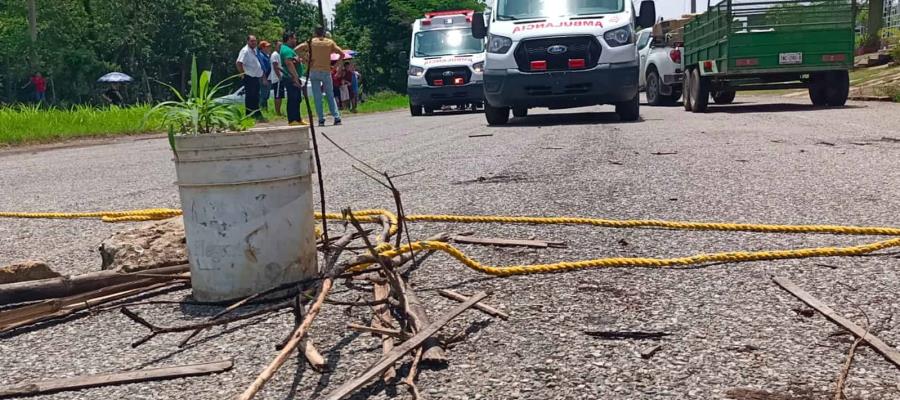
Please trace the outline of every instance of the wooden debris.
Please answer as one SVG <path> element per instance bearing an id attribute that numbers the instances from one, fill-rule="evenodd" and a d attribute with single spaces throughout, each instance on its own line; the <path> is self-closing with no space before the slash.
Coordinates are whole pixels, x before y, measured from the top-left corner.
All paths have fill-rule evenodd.
<path id="1" fill-rule="evenodd" d="M 671 335 L 670 333 L 660 332 L 621 331 L 584 331 L 585 334 L 606 340 L 625 340 L 629 339 L 638 340 L 658 340 Z"/>
<path id="2" fill-rule="evenodd" d="M 399 330 L 365 326 L 357 324 L 348 324 L 348 329 L 353 330 L 358 332 L 369 333 L 382 336 L 383 337 L 390 337 L 394 338 L 403 339 L 405 335 Z"/>
<path id="3" fill-rule="evenodd" d="M 473 296 L 466 302 L 462 304 L 445 314 L 429 325 L 424 329 L 420 330 L 416 335 L 395 348 L 378 362 L 361 375 L 345 383 L 325 397 L 326 400 L 340 400 L 351 394 L 368 382 L 380 375 L 404 355 L 418 347 L 440 330 L 446 324 L 488 296 L 488 293 L 482 292 Z"/>
<path id="4" fill-rule="evenodd" d="M 427 313 L 425 308 L 418 297 L 406 281 L 400 280 L 407 299 L 407 311 L 410 322 L 416 333 L 420 332 L 432 323 Z M 426 338 L 423 345 L 424 351 L 422 359 L 423 362 L 431 364 L 443 365 L 447 364 L 448 360 L 444 351 L 441 347 L 439 341 L 435 338 Z"/>
<path id="5" fill-rule="evenodd" d="M 473 307 L 491 316 L 500 318 L 505 321 L 509 319 L 509 315 L 493 307 L 486 305 L 482 303 L 478 303 Z M 459 293 L 449 290 L 442 290 L 444 289 L 438 291 L 439 294 L 445 297 L 456 301 L 463 302 L 467 301 L 469 298 Z"/>
<path id="6" fill-rule="evenodd" d="M 781 277 L 772 277 L 775 283 L 831 320 L 841 326 L 866 342 L 891 362 L 900 367 L 900 352 L 887 344 L 877 337 L 871 334 L 865 329 L 854 323 L 848 319 L 838 314 L 833 310 L 822 302 L 800 288 L 788 279 Z"/>
<path id="7" fill-rule="evenodd" d="M 372 308 L 374 316 L 372 324 L 376 327 L 384 329 L 391 327 L 390 321 L 392 320 L 390 309 L 387 305 L 379 305 Z M 390 289 L 386 282 L 373 284 L 373 299 L 377 301 L 390 298 Z M 395 343 L 394 338 L 386 335 L 382 336 L 382 350 L 384 355 L 388 354 L 393 350 Z M 383 374 L 383 379 L 386 383 L 392 380 L 396 377 L 396 370 L 392 364 Z"/>
<path id="8" fill-rule="evenodd" d="M 640 354 L 641 358 L 645 359 L 649 359 L 653 357 L 656 353 L 662 349 L 662 345 L 656 345 L 643 349 Z"/>
<path id="9" fill-rule="evenodd" d="M 102 304 L 119 300 L 143 293 L 174 285 L 170 282 L 153 283 L 159 280 L 146 279 L 112 286 L 86 293 L 42 302 L 37 304 L 20 307 L 0 313 L 0 333 L 8 332 L 15 329 L 32 325 L 41 322 L 66 317 L 80 311 L 87 310 Z"/>
<path id="10" fill-rule="evenodd" d="M 94 291 L 112 286 L 130 282 L 152 280 L 152 282 L 163 282 L 174 279 L 180 279 L 179 275 L 189 271 L 189 265 L 182 265 L 144 271 L 140 274 L 126 274 L 113 271 L 104 271 L 80 275 L 72 277 L 62 277 L 0 285 L 0 305 L 66 297 Z M 160 276 L 149 278 L 141 275 L 149 273 Z"/>
<path id="11" fill-rule="evenodd" d="M 478 134 L 474 135 L 469 135 L 469 138 L 475 138 L 486 137 L 490 137 L 495 136 L 492 134 Z"/>
<path id="12" fill-rule="evenodd" d="M 152 369 L 106 374 L 90 375 L 20 384 L 16 386 L 7 388 L 0 388 L 0 398 L 26 396 L 76 390 L 88 388 L 167 379 L 172 379 L 223 372 L 231 369 L 234 364 L 231 360 L 209 363 Z"/>
<path id="13" fill-rule="evenodd" d="M 451 236 L 451 240 L 457 243 L 480 245 L 511 247 L 524 247 L 545 249 L 549 247 L 560 248 L 565 248 L 567 247 L 565 242 L 555 241 L 531 240 L 506 239 L 496 238 L 483 238 L 468 236 L 458 236 Z"/>
<path id="14" fill-rule="evenodd" d="M 335 250 L 325 268 L 327 276 L 322 282 L 315 301 L 310 307 L 302 322 L 295 330 L 290 340 L 273 360 L 238 398 L 240 400 L 251 400 L 273 376 L 288 358 L 293 351 L 300 345 L 313 321 L 318 315 L 333 286 L 335 277 L 341 275 L 349 266 L 332 271 L 343 250 L 353 239 L 354 234 L 347 234 L 335 244 Z"/>
<path id="15" fill-rule="evenodd" d="M 845 400 L 844 389 L 849 372 L 852 365 L 856 350 L 863 338 L 858 338 L 853 343 L 850 348 L 846 361 L 842 368 L 836 383 L 836 387 L 835 391 L 834 400 Z"/>
<path id="16" fill-rule="evenodd" d="M 653 152 L 650 154 L 658 156 L 674 155 L 676 155 L 679 153 L 677 152 Z"/>

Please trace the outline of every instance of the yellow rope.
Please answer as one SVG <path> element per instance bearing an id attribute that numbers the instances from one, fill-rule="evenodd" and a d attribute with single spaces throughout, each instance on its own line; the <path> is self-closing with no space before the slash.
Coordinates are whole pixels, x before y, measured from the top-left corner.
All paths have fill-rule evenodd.
<path id="1" fill-rule="evenodd" d="M 696 255 L 687 257 L 658 259 L 654 258 L 608 258 L 548 264 L 526 265 L 517 265 L 505 267 L 486 266 L 470 258 L 457 248 L 447 243 L 428 241 L 418 242 L 395 249 L 388 243 L 379 243 L 376 249 L 381 255 L 391 257 L 410 252 L 433 250 L 446 253 L 471 269 L 494 276 L 504 276 L 569 271 L 590 268 L 613 267 L 647 267 L 660 268 L 724 262 L 745 262 L 803 258 L 857 256 L 900 246 L 900 237 L 873 243 L 849 247 L 828 247 L 787 250 L 748 252 L 728 252 Z M 520 217 L 498 216 L 424 215 L 410 215 L 405 218 L 410 222 L 537 224 L 550 225 L 585 225 L 612 228 L 647 228 L 681 230 L 771 233 L 884 236 L 900 236 L 900 228 L 823 225 L 779 225 L 649 220 L 617 220 L 571 217 Z M 79 213 L 10 213 L 0 212 L 0 218 L 32 218 L 55 219 L 98 218 L 106 222 L 145 221 L 166 219 L 181 215 L 181 211 L 173 209 L 148 209 L 143 210 Z M 361 222 L 371 223 L 380 222 L 384 216 L 390 223 L 391 236 L 399 230 L 399 218 L 388 210 L 371 209 L 352 212 L 354 217 Z M 330 213 L 324 215 L 324 219 L 347 220 L 342 214 Z M 322 219 L 323 215 L 316 213 L 316 219 Z M 321 235 L 321 228 L 317 227 L 317 235 Z M 369 265 L 362 265 L 354 269 L 361 269 Z"/>

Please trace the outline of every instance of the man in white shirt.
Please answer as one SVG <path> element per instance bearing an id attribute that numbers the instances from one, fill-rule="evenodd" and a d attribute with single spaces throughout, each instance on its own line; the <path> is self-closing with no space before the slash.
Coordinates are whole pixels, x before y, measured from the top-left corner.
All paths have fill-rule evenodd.
<path id="1" fill-rule="evenodd" d="M 259 61 L 257 53 L 257 38 L 250 34 L 247 39 L 247 44 L 241 49 L 236 62 L 237 70 L 241 73 L 244 87 L 245 106 L 246 114 L 258 119 L 262 118 L 259 108 L 260 90 L 260 80 L 263 76 L 263 69 Z"/>
<path id="2" fill-rule="evenodd" d="M 275 114 L 281 117 L 281 105 L 285 95 L 285 89 L 282 84 L 282 65 L 280 50 L 282 42 L 278 39 L 272 48 L 273 48 L 270 58 L 271 67 L 271 72 L 268 78 L 274 92 Z"/>

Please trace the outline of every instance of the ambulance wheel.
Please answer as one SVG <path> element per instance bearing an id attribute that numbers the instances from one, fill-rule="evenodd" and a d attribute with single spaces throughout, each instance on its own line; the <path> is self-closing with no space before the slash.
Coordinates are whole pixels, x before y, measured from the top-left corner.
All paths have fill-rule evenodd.
<path id="1" fill-rule="evenodd" d="M 640 117 L 640 95 L 637 93 L 633 99 L 625 102 L 619 103 L 615 105 L 615 109 L 621 121 L 626 122 L 632 122 L 637 121 Z"/>
<path id="2" fill-rule="evenodd" d="M 423 107 L 418 105 L 414 105 L 410 104 L 410 110 L 411 116 L 415 117 L 422 116 L 423 112 Z"/>
<path id="3" fill-rule="evenodd" d="M 528 108 L 524 108 L 524 107 L 519 108 L 517 107 L 518 108 L 513 108 L 512 113 L 513 111 L 513 116 L 519 118 L 527 117 L 528 113 Z"/>
<path id="4" fill-rule="evenodd" d="M 508 107 L 494 107 L 486 102 L 485 105 L 485 114 L 488 125 L 492 126 L 503 125 L 507 124 L 509 120 L 510 108 Z"/>

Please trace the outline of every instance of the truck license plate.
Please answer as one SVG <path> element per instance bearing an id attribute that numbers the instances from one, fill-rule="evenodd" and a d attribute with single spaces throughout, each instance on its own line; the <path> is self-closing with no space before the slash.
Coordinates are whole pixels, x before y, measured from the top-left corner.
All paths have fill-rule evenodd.
<path id="1" fill-rule="evenodd" d="M 802 64 L 803 62 L 803 53 L 799 52 L 793 53 L 780 53 L 779 58 L 779 63 L 783 65 Z"/>

